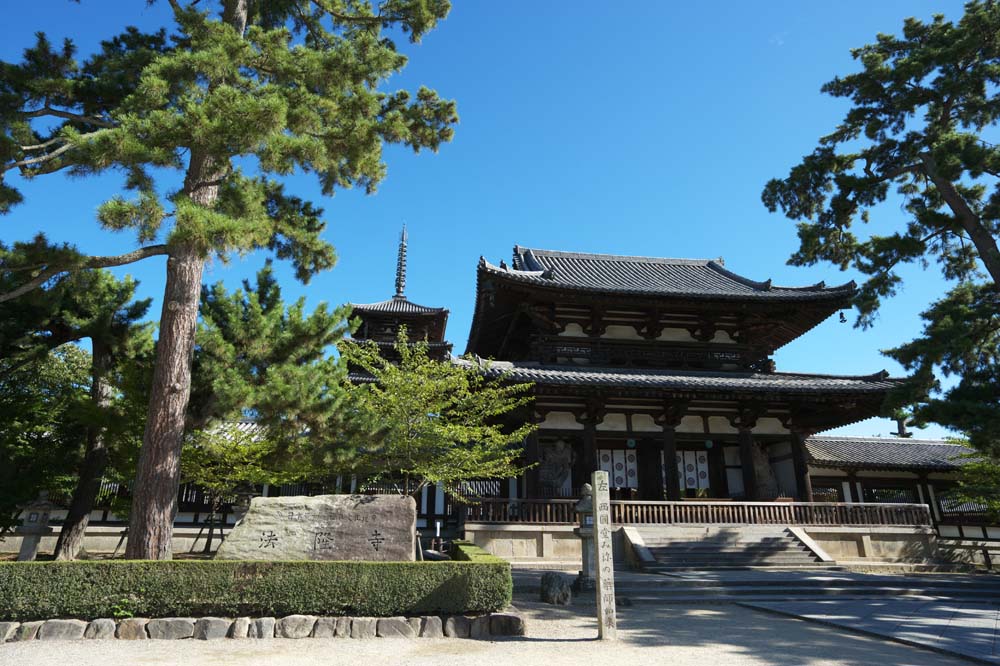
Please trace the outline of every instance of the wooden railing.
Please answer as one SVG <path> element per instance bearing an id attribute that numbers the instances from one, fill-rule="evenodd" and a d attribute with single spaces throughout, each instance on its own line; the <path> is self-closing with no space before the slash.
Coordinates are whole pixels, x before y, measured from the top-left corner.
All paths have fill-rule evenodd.
<path id="1" fill-rule="evenodd" d="M 931 518 L 928 506 L 923 504 L 871 504 L 783 502 L 647 502 L 620 501 L 612 503 L 612 522 L 619 524 L 724 524 L 841 525 L 931 525 Z"/>
<path id="2" fill-rule="evenodd" d="M 484 499 L 477 503 L 465 506 L 465 521 L 469 523 L 518 523 L 541 524 L 576 524 L 579 520 L 574 510 L 577 500 L 568 499 L 532 500 Z"/>
<path id="3" fill-rule="evenodd" d="M 697 524 L 743 525 L 890 525 L 923 526 L 932 524 L 928 506 L 924 504 L 873 504 L 782 502 L 641 501 L 611 501 L 612 522 L 616 524 L 651 524 L 674 525 Z M 579 522 L 575 512 L 576 500 L 529 500 L 489 499 L 466 507 L 466 522 L 501 523 L 572 524 Z"/>

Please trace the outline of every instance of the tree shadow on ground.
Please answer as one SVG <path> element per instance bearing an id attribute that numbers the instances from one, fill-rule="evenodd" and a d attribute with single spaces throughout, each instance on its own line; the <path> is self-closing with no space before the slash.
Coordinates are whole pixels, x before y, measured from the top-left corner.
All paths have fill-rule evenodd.
<path id="1" fill-rule="evenodd" d="M 705 663 L 726 663 L 718 660 L 727 653 L 731 658 L 748 657 L 770 666 L 807 666 L 811 664 L 840 664 L 844 666 L 871 666 L 876 663 L 897 666 L 934 666 L 955 665 L 957 657 L 868 637 L 845 630 L 823 626 L 730 604 L 703 605 L 665 604 L 636 606 L 619 609 L 619 640 L 633 646 L 653 648 L 673 648 L 705 649 Z M 557 607 L 515 598 L 515 604 L 528 615 L 529 633 L 527 637 L 505 640 L 535 642 L 593 642 L 596 648 L 604 646 L 596 638 L 596 623 L 593 606 L 578 605 L 567 607 Z M 566 637 L 532 636 L 531 623 L 549 620 L 572 622 L 578 630 Z"/>

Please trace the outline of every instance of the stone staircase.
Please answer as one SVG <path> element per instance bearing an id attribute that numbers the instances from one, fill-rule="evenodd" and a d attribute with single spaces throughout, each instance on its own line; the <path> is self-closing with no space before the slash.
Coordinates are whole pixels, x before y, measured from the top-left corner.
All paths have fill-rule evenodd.
<path id="1" fill-rule="evenodd" d="M 796 569 L 829 569 L 833 566 L 823 562 L 785 526 L 736 526 L 648 527 L 636 528 L 648 556 L 639 559 L 643 570 L 654 572 L 693 570 L 767 568 Z"/>
<path id="2" fill-rule="evenodd" d="M 616 594 L 626 604 L 703 603 L 737 603 L 753 601 L 792 601 L 802 599 L 945 599 L 992 603 L 1000 596 L 1000 577 L 989 575 L 952 576 L 939 574 L 896 576 L 842 573 L 836 571 L 772 570 L 745 571 L 745 578 L 738 571 L 720 572 L 721 578 L 706 577 L 711 572 L 692 572 L 691 576 L 657 576 L 658 580 L 622 580 L 616 583 Z"/>

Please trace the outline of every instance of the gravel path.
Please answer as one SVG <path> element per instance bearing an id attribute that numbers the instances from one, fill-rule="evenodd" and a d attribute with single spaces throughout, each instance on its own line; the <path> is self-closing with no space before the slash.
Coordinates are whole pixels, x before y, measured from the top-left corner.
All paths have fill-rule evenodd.
<path id="1" fill-rule="evenodd" d="M 0 646 L 0 663 L 4 666 L 74 666 L 193 665 L 244 666 L 374 664 L 445 666 L 453 664 L 500 666 L 515 664 L 552 666 L 669 664 L 675 666 L 942 666 L 964 663 L 958 659 L 841 630 L 727 604 L 698 606 L 686 605 L 623 608 L 619 615 L 619 643 L 596 642 L 596 626 L 586 606 L 554 607 L 523 600 L 516 605 L 527 615 L 527 637 L 493 642 L 453 639 L 373 640 L 357 641 L 347 639 L 172 641 L 86 641 L 11 643 Z"/>

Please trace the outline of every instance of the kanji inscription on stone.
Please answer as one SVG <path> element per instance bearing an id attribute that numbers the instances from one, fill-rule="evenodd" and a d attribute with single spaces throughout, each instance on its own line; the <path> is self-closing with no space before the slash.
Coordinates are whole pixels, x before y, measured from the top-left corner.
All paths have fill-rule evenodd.
<path id="1" fill-rule="evenodd" d="M 599 622 L 599 640 L 617 640 L 617 621 L 615 603 L 614 572 L 610 504 L 608 472 L 604 471 L 594 471 L 592 478 L 594 514 L 595 559 L 597 615 Z"/>
<path id="2" fill-rule="evenodd" d="M 334 546 L 334 536 L 332 532 L 325 531 L 327 532 L 315 532 L 313 548 L 317 551 L 326 550 L 331 550 Z"/>
<path id="3" fill-rule="evenodd" d="M 414 561 L 416 549 L 416 503 L 412 497 L 393 495 L 321 495 L 284 497 L 254 497 L 244 518 L 233 528 L 217 552 L 216 559 L 244 560 Z"/>

